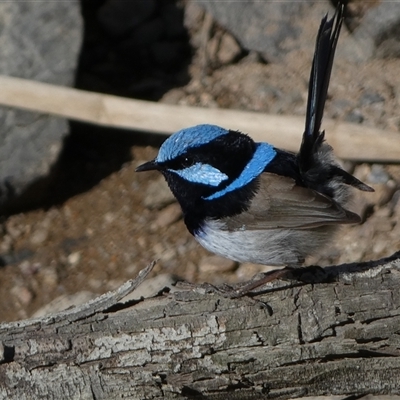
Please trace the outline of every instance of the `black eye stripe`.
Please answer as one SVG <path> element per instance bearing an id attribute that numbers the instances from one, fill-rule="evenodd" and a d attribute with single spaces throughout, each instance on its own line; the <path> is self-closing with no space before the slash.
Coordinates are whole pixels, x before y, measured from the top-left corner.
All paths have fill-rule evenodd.
<path id="1" fill-rule="evenodd" d="M 197 162 L 195 158 L 192 156 L 188 154 L 184 154 L 172 160 L 165 162 L 166 167 L 170 169 L 177 170 L 187 168 L 193 165 Z"/>
<path id="2" fill-rule="evenodd" d="M 192 166 L 197 163 L 207 164 L 217 169 L 228 176 L 233 180 L 237 177 L 253 156 L 255 149 L 254 141 L 248 136 L 238 132 L 229 131 L 229 134 L 217 138 L 206 144 L 196 147 L 188 148 L 185 152 L 174 159 L 166 161 L 162 164 L 166 169 L 181 170 Z"/>

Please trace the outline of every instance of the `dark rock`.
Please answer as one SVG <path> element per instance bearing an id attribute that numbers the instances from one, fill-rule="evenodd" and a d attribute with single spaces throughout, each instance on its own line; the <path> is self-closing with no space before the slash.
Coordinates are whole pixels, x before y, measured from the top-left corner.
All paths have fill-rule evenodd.
<path id="1" fill-rule="evenodd" d="M 347 2 L 346 9 L 346 24 L 352 32 L 360 25 L 362 19 L 369 9 L 376 7 L 381 0 L 373 0 L 365 1 L 355 0 L 351 0 Z"/>
<path id="2" fill-rule="evenodd" d="M 315 33 L 318 29 L 321 17 L 329 11 L 333 16 L 333 7 L 329 1 L 318 1 L 284 2 L 247 0 L 235 2 L 222 2 L 218 0 L 191 0 L 201 6 L 207 11 L 223 26 L 234 35 L 243 48 L 249 51 L 254 50 L 260 52 L 267 61 L 281 61 L 287 53 L 301 47 L 308 51 L 313 52 Z"/>
<path id="3" fill-rule="evenodd" d="M 133 97 L 148 100 L 157 100 L 170 88 L 187 81 L 189 77 L 185 73 L 191 52 L 186 30 L 183 24 L 183 10 L 180 2 L 168 0 L 150 0 L 128 1 L 104 0 L 100 3 L 93 1 L 82 1 L 83 13 L 86 22 L 85 31 L 85 39 L 77 83 L 78 87 L 86 90 L 109 93 L 126 97 Z M 169 48 L 175 49 L 175 42 L 181 42 L 178 58 L 175 50 L 172 55 L 165 55 L 160 42 L 172 42 Z M 159 59 L 163 60 L 167 59 L 166 63 L 162 65 L 158 63 Z"/>
<path id="4" fill-rule="evenodd" d="M 103 28 L 111 35 L 116 36 L 122 35 L 127 33 L 150 17 L 154 12 L 156 8 L 156 2 L 153 0 L 136 0 L 132 1 L 120 0 L 107 0 L 98 12 L 98 19 Z"/>
<path id="5" fill-rule="evenodd" d="M 351 109 L 352 105 L 351 101 L 347 99 L 341 98 L 337 98 L 339 99 L 332 99 L 329 105 L 329 109 L 330 115 L 334 118 L 339 117 L 339 118 L 347 111 Z"/>
<path id="6" fill-rule="evenodd" d="M 137 27 L 127 40 L 123 41 L 123 47 L 136 46 L 148 46 L 160 39 L 163 35 L 165 31 L 164 26 L 164 21 L 160 18 L 156 18 L 141 25 Z"/>
<path id="7" fill-rule="evenodd" d="M 183 24 L 184 14 L 182 9 L 173 4 L 169 4 L 162 9 L 160 13 L 164 22 L 165 26 L 165 30 L 167 38 L 171 39 L 175 39 L 186 34 Z"/>
<path id="8" fill-rule="evenodd" d="M 385 38 L 380 44 L 377 48 L 375 54 L 377 58 L 400 58 L 400 32 L 397 25 L 391 32 L 391 37 Z"/>
<path id="9" fill-rule="evenodd" d="M 0 254 L 0 266 L 4 266 L 12 264 L 16 264 L 24 260 L 33 256 L 35 254 L 29 249 L 24 248 L 14 252 L 6 254 Z"/>
<path id="10" fill-rule="evenodd" d="M 287 53 L 300 48 L 307 52 L 313 52 L 315 37 L 322 16 L 326 14 L 333 15 L 334 10 L 332 4 L 328 0 L 316 2 L 309 0 L 298 2 L 285 2 L 246 0 L 235 2 L 222 2 L 218 0 L 190 0 L 200 6 L 212 15 L 215 20 L 233 34 L 244 49 L 261 53 L 266 62 L 277 62 L 282 61 Z M 375 1 L 363 6 L 356 23 L 352 20 L 354 12 L 350 14 L 349 22 L 352 28 L 356 27 L 352 33 L 342 40 L 338 50 L 337 58 L 342 58 L 354 62 L 362 62 L 374 57 L 383 58 L 400 57 L 400 2 L 381 2 Z M 184 18 L 188 25 L 197 21 L 198 15 L 195 8 Z"/>
<path id="11" fill-rule="evenodd" d="M 182 43 L 177 41 L 175 42 L 170 42 L 167 41 L 163 42 L 158 42 L 153 44 L 151 48 L 151 52 L 154 59 L 156 63 L 164 67 L 168 68 L 172 67 L 176 64 L 183 58 L 185 57 L 185 47 Z"/>
<path id="12" fill-rule="evenodd" d="M 357 123 L 359 124 L 363 122 L 365 118 L 365 117 L 359 109 L 354 109 L 347 114 L 345 118 L 345 121 L 353 123 Z"/>
<path id="13" fill-rule="evenodd" d="M 369 181 L 370 182 L 375 184 L 376 183 L 386 184 L 390 179 L 390 175 L 388 173 L 382 165 L 374 164 L 371 167 L 371 171 L 368 177 Z"/>
<path id="14" fill-rule="evenodd" d="M 255 64 L 255 63 L 259 64 L 263 64 L 264 62 L 264 61 L 258 52 L 254 51 L 250 51 L 247 55 L 240 60 L 240 63 L 243 64 Z"/>
<path id="15" fill-rule="evenodd" d="M 65 2 L 0 2 L 0 46 L 2 50 L 2 56 L 0 60 L 0 74 L 8 75 L 62 85 L 72 85 L 82 34 L 82 25 L 79 1 Z M 0 112 L 0 209 L 15 203 L 16 198 L 35 182 L 48 175 L 51 167 L 59 155 L 63 139 L 68 132 L 67 122 L 63 119 L 12 109 L 2 108 Z M 37 193 L 31 192 L 26 200 L 31 202 Z"/>
<path id="16" fill-rule="evenodd" d="M 365 106 L 373 104 L 378 103 L 384 102 L 385 99 L 378 93 L 374 91 L 368 90 L 361 95 L 359 102 L 360 106 Z"/>
<path id="17" fill-rule="evenodd" d="M 353 58 L 357 61 L 364 61 L 374 57 L 383 58 L 396 57 L 400 57 L 400 42 L 399 38 L 400 30 L 400 3 L 396 2 L 390 2 L 384 1 L 374 7 L 369 8 L 359 22 L 359 26 L 353 31 L 353 37 L 357 44 L 345 43 L 342 45 L 347 48 L 346 54 L 353 54 Z"/>

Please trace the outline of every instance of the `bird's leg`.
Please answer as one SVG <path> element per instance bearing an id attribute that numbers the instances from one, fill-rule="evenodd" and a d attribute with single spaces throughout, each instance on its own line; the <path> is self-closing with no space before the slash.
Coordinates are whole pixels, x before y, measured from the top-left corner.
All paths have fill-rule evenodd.
<path id="1" fill-rule="evenodd" d="M 190 289 L 197 292 L 204 293 L 213 293 L 230 299 L 242 297 L 244 298 L 244 300 L 252 305 L 256 305 L 266 309 L 269 315 L 272 315 L 272 311 L 269 305 L 261 301 L 254 299 L 250 297 L 244 297 L 244 295 L 238 295 L 236 290 L 232 287 L 228 285 L 224 284 L 220 286 L 216 286 L 210 283 L 194 284 L 188 282 L 178 281 L 175 286 L 186 290 Z"/>
<path id="2" fill-rule="evenodd" d="M 255 280 L 239 288 L 236 288 L 226 284 L 216 286 L 209 283 L 204 283 L 200 285 L 193 285 L 196 289 L 200 288 L 208 293 L 212 292 L 223 296 L 227 298 L 237 298 L 245 296 L 249 296 L 252 291 L 264 285 L 265 284 L 285 277 L 292 272 L 294 268 L 288 266 L 284 268 L 279 270 L 274 270 L 264 274 L 261 278 Z"/>
<path id="3" fill-rule="evenodd" d="M 235 290 L 235 297 L 239 297 L 247 295 L 255 289 L 260 287 L 265 284 L 285 277 L 292 272 L 293 268 L 291 267 L 287 267 L 278 270 L 274 270 L 263 275 L 264 276 L 244 286 L 239 289 Z"/>
<path id="4" fill-rule="evenodd" d="M 227 284 L 224 284 L 216 286 L 212 284 L 208 283 L 203 283 L 199 285 L 195 284 L 189 284 L 185 283 L 185 286 L 194 289 L 199 290 L 203 290 L 207 293 L 214 293 L 219 294 L 226 298 L 237 298 L 242 297 L 247 295 L 255 289 L 260 287 L 265 284 L 284 277 L 293 270 L 289 267 L 284 268 L 279 270 L 274 270 L 263 275 L 262 277 L 239 288 L 233 287 Z M 181 283 L 179 286 L 183 286 Z"/>

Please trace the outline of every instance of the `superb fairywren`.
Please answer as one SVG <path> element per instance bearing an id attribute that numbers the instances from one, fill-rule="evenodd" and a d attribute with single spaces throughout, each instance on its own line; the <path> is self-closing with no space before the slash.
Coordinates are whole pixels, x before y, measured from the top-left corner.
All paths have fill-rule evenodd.
<path id="1" fill-rule="evenodd" d="M 324 140 L 324 133 L 320 129 L 335 50 L 343 19 L 343 5 L 339 7 L 333 19 L 323 18 L 318 33 L 310 78 L 305 129 L 299 152 L 295 154 L 277 148 L 267 143 L 256 143 L 246 134 L 212 125 L 200 125 L 181 130 L 170 137 L 163 143 L 156 158 L 138 167 L 136 171 L 158 170 L 163 174 L 171 190 L 181 205 L 187 227 L 200 244 L 210 251 L 236 261 L 257 263 L 267 265 L 302 266 L 306 256 L 315 253 L 327 242 L 339 224 L 358 223 L 361 217 L 345 208 L 349 195 L 349 185 L 364 191 L 374 190 L 339 167 L 334 158 L 332 149 Z"/>

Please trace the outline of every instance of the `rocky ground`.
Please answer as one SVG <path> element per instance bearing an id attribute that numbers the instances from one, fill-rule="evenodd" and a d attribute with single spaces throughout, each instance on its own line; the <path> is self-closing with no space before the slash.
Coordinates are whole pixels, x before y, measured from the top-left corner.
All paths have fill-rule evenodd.
<path id="1" fill-rule="evenodd" d="M 231 283 L 248 279 L 266 267 L 253 265 L 241 265 L 211 255 L 197 244 L 185 228 L 179 208 L 158 173 L 138 174 L 134 172 L 136 166 L 156 155 L 160 138 L 95 128 L 73 123 L 71 136 L 66 142 L 63 154 L 54 171 L 49 189 L 40 206 L 12 214 L 1 222 L 0 254 L 2 263 L 0 271 L 0 321 L 10 321 L 28 317 L 57 297 L 80 293 L 85 298 L 113 289 L 136 274 L 153 259 L 159 260 L 152 273 L 156 277 L 166 273 L 170 280 L 178 277 L 192 282 Z M 257 53 L 242 49 L 233 37 L 196 6 L 187 6 L 177 10 L 176 18 L 184 16 L 186 29 L 175 33 L 175 51 L 183 56 L 178 60 L 171 58 L 167 66 L 164 59 L 145 74 L 146 66 L 136 73 L 137 79 L 127 85 L 121 76 L 130 69 L 120 57 L 129 47 L 127 41 L 118 49 L 110 38 L 107 46 L 98 44 L 105 35 L 93 21 L 86 33 L 86 55 L 82 59 L 77 85 L 83 88 L 158 100 L 164 102 L 201 106 L 252 110 L 285 115 L 304 115 L 312 53 L 301 48 L 291 51 L 282 62 L 268 63 Z M 343 227 L 335 241 L 308 262 L 323 265 L 376 259 L 390 255 L 400 249 L 400 165 L 349 165 L 345 166 L 375 189 L 375 193 L 355 193 L 354 208 L 364 217 L 361 225 Z M 396 132 L 400 130 L 399 104 L 400 100 L 400 60 L 396 58 L 376 59 L 356 64 L 339 56 L 335 63 L 325 115 L 331 118 L 374 126 Z M 165 49 L 158 48 L 157 57 L 166 57 Z M 84 10 L 89 16 L 94 4 Z M 340 41 L 345 41 L 348 36 L 345 31 Z M 299 125 L 299 144 L 303 127 Z M 120 61 L 115 68 L 113 60 Z"/>

